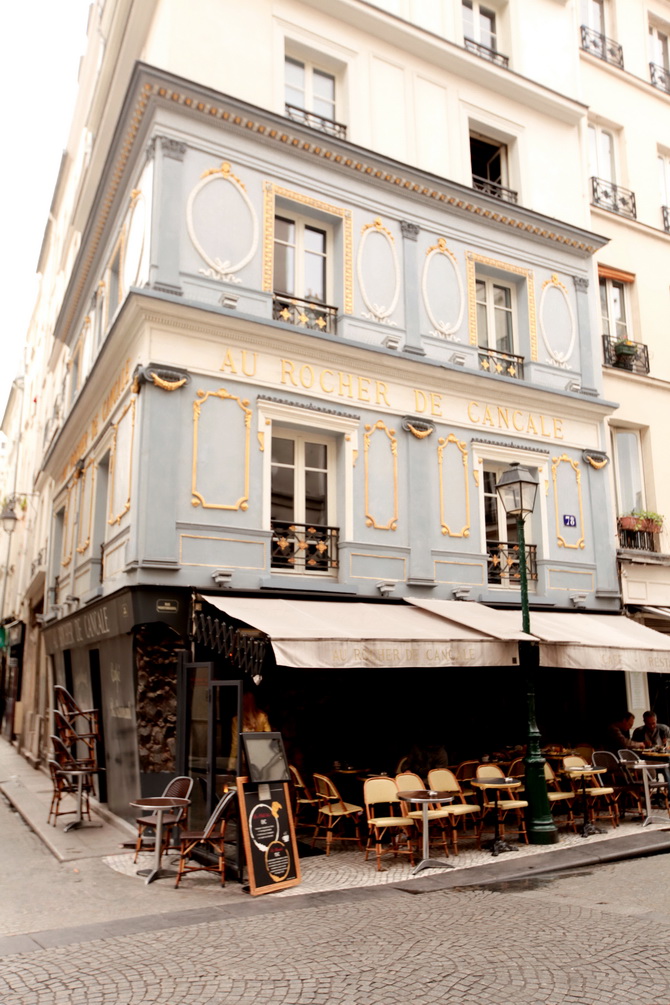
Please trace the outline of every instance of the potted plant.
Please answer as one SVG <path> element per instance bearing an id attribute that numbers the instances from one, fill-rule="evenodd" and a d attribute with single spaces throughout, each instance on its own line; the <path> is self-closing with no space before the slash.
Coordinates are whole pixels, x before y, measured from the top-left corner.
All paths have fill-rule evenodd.
<path id="1" fill-rule="evenodd" d="M 620 339 L 615 342 L 613 349 L 615 355 L 616 365 L 625 368 L 632 369 L 637 352 L 637 345 L 634 341 L 627 339 Z"/>
<path id="2" fill-rule="evenodd" d="M 619 529 L 626 531 L 637 531 L 641 529 L 641 524 L 642 520 L 640 512 L 636 510 L 632 510 L 631 512 L 620 516 L 618 519 Z"/>
<path id="3" fill-rule="evenodd" d="M 648 533 L 659 533 L 662 528 L 664 520 L 664 516 L 653 511 L 641 511 L 640 514 L 642 521 L 642 530 Z"/>

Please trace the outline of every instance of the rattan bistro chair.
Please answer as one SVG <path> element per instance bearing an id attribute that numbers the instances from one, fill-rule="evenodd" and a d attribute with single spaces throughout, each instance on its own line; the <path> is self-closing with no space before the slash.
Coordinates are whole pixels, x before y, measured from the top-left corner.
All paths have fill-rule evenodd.
<path id="1" fill-rule="evenodd" d="M 76 808 L 65 810 L 60 809 L 61 799 L 66 795 L 71 795 L 76 801 L 78 793 L 77 783 L 62 769 L 56 760 L 50 759 L 48 763 L 53 789 L 52 796 L 47 822 L 55 826 L 58 815 L 67 815 L 77 813 Z M 89 821 L 91 820 L 88 791 L 84 790 L 82 794 L 82 815 L 86 815 Z"/>
<path id="2" fill-rule="evenodd" d="M 185 819 L 188 807 L 181 807 L 163 813 L 163 852 L 168 851 L 170 835 L 175 827 L 181 824 Z M 189 798 L 193 785 L 193 780 L 187 776 L 178 776 L 167 785 L 162 794 L 163 797 Z M 138 830 L 135 848 L 134 862 L 137 862 L 138 855 L 141 850 L 145 832 L 149 829 L 155 831 L 158 818 L 156 812 L 136 818 Z"/>
<path id="3" fill-rule="evenodd" d="M 597 808 L 605 803 L 613 827 L 618 827 L 618 815 L 615 797 L 615 791 L 613 787 L 603 785 L 599 775 L 587 776 L 588 786 L 583 778 L 569 772 L 570 768 L 590 767 L 589 763 L 580 755 L 569 755 L 563 758 L 563 765 L 575 795 L 581 799 L 585 794 L 588 814 L 592 822 L 596 819 Z"/>
<path id="4" fill-rule="evenodd" d="M 347 820 L 353 820 L 356 832 L 354 837 L 337 834 L 338 840 L 355 840 L 362 850 L 359 826 L 360 816 L 364 812 L 363 807 L 345 802 L 342 798 L 336 786 L 329 777 L 315 773 L 314 778 L 316 797 L 319 803 L 315 828 L 312 843 L 313 848 L 321 830 L 326 830 L 326 855 L 329 855 L 335 826 L 342 825 Z"/>
<path id="5" fill-rule="evenodd" d="M 312 796 L 298 769 L 293 765 L 289 763 L 289 769 L 294 792 L 295 809 L 294 816 L 295 827 L 298 827 L 301 810 L 305 808 L 316 810 L 319 805 L 319 800 L 314 796 Z"/>
<path id="6" fill-rule="evenodd" d="M 485 818 L 491 811 L 495 812 L 497 802 L 497 814 L 501 837 L 504 841 L 505 831 L 505 819 L 508 813 L 513 812 L 517 820 L 517 831 L 519 840 L 523 839 L 527 845 L 528 841 L 524 812 L 528 805 L 527 801 L 515 797 L 516 790 L 512 789 L 507 791 L 506 797 L 500 795 L 506 793 L 504 788 L 497 790 L 497 799 L 491 800 L 487 789 L 482 787 L 482 814 L 479 825 L 479 834 L 480 840 Z M 489 764 L 480 764 L 477 769 L 477 780 L 498 779 L 506 777 L 498 766 Z"/>
<path id="7" fill-rule="evenodd" d="M 566 815 L 566 825 L 570 825 L 576 834 L 576 824 L 573 811 L 573 806 L 575 795 L 573 791 L 567 791 L 562 789 L 551 765 L 545 762 L 544 767 L 544 775 L 547 785 L 547 794 L 552 815 L 556 807 L 564 806 Z"/>
<path id="8" fill-rule="evenodd" d="M 182 831 L 180 835 L 178 872 L 175 883 L 175 888 L 179 887 L 180 882 L 185 873 L 200 871 L 216 873 L 220 875 L 221 886 L 225 886 L 225 847 L 224 840 L 226 824 L 224 813 L 234 796 L 233 790 L 224 793 L 202 831 Z M 202 853 L 199 860 L 194 863 L 193 857 L 194 853 Z M 216 857 L 215 864 L 208 859 L 212 854 Z"/>
<path id="9" fill-rule="evenodd" d="M 640 813 L 643 813 L 644 795 L 644 781 L 640 772 L 628 769 L 627 762 L 643 760 L 635 750 L 623 748 L 618 751 L 619 762 L 639 800 Z M 656 797 L 664 804 L 666 811 L 670 814 L 668 798 L 668 784 L 665 776 L 659 773 L 657 768 L 650 768 L 648 772 L 648 783 L 650 794 Z"/>
<path id="10" fill-rule="evenodd" d="M 477 825 L 481 811 L 478 804 L 468 802 L 459 782 L 455 775 L 450 769 L 436 768 L 428 771 L 428 784 L 430 789 L 434 791 L 445 791 L 454 793 L 454 802 L 444 807 L 448 814 L 447 819 L 450 825 L 453 854 L 458 855 L 458 842 L 457 831 L 459 820 L 464 819 L 464 825 L 470 819 L 475 826 L 475 836 L 480 847 L 480 840 L 477 836 Z"/>
<path id="11" fill-rule="evenodd" d="M 427 811 L 427 815 L 429 827 L 433 821 L 437 822 L 441 831 L 441 837 L 445 853 L 448 858 L 447 830 L 451 831 L 451 823 L 446 806 L 431 805 Z M 404 792 L 426 789 L 425 783 L 418 774 L 406 771 L 396 775 L 395 781 L 401 801 Z M 412 809 L 410 804 L 403 801 L 403 815 L 416 822 L 422 826 L 423 816 L 423 809 Z"/>
<path id="12" fill-rule="evenodd" d="M 400 800 L 402 796 L 393 780 L 388 777 L 375 777 L 364 780 L 364 800 L 369 832 L 365 853 L 366 862 L 374 841 L 377 871 L 381 871 L 381 859 L 383 854 L 393 854 L 395 858 L 400 854 L 409 854 L 411 864 L 414 864 L 414 853 L 412 839 L 415 823 L 410 814 L 406 814 L 401 807 Z M 387 834 L 391 839 L 385 852 L 382 843 Z M 379 812 L 380 805 L 385 812 Z"/>

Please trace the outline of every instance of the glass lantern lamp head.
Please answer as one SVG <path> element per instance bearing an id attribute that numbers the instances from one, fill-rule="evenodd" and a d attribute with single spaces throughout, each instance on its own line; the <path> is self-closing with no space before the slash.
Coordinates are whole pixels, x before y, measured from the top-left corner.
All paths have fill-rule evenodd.
<path id="1" fill-rule="evenodd" d="M 11 534 L 15 528 L 18 518 L 11 500 L 8 500 L 5 504 L 0 515 L 0 522 L 6 533 Z"/>
<path id="2" fill-rule="evenodd" d="M 517 517 L 523 520 L 533 512 L 539 483 L 537 476 L 526 467 L 518 463 L 512 463 L 497 482 L 496 489 L 502 505 L 508 515 Z"/>

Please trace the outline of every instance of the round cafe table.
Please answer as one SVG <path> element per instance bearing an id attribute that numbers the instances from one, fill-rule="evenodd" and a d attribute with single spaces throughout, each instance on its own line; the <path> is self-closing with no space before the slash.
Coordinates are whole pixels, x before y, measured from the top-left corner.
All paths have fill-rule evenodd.
<path id="1" fill-rule="evenodd" d="M 178 874 L 174 871 L 161 869 L 163 822 L 163 814 L 170 809 L 182 808 L 190 805 L 190 800 L 185 798 L 160 796 L 162 797 L 149 797 L 137 799 L 131 802 L 131 806 L 141 809 L 154 811 L 156 815 L 155 842 L 155 851 L 154 864 L 152 868 L 138 870 L 136 875 L 145 876 L 147 885 L 156 879 L 166 877 L 173 877 Z"/>
<path id="2" fill-rule="evenodd" d="M 516 851 L 519 849 L 500 838 L 499 812 L 499 790 L 515 791 L 521 788 L 522 782 L 518 778 L 508 777 L 487 777 L 489 778 L 474 779 L 469 783 L 474 787 L 481 789 L 494 789 L 494 838 L 489 847 L 494 857 L 503 852 Z"/>
<path id="3" fill-rule="evenodd" d="M 77 807 L 75 820 L 68 823 L 64 828 L 64 832 L 68 832 L 72 830 L 86 827 L 101 828 L 103 823 L 83 819 L 83 792 L 84 782 L 87 777 L 97 773 L 97 769 L 91 768 L 73 769 L 65 768 L 59 771 L 59 774 L 64 775 L 77 780 Z"/>
<path id="4" fill-rule="evenodd" d="M 422 848 L 422 860 L 412 869 L 412 876 L 425 869 L 432 868 L 453 868 L 455 867 L 444 859 L 430 858 L 429 843 L 429 822 L 428 811 L 431 804 L 443 805 L 452 802 L 454 798 L 453 792 L 426 790 L 412 790 L 410 791 L 399 791 L 398 795 L 401 801 L 415 803 L 421 807 L 422 813 L 422 825 L 423 829 L 422 836 L 423 843 Z"/>
<path id="5" fill-rule="evenodd" d="M 651 797 L 649 781 L 650 777 L 650 770 L 656 770 L 656 764 L 641 761 L 625 761 L 625 768 L 642 772 L 645 801 L 646 817 L 642 825 L 643 827 L 652 823 L 668 823 L 668 816 L 660 818 L 654 816 L 651 804 Z"/>

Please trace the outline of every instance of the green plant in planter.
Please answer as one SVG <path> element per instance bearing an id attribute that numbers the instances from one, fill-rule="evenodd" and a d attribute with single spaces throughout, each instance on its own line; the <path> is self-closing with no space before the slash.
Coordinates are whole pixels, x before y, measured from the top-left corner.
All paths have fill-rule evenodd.
<path id="1" fill-rule="evenodd" d="M 635 509 L 619 517 L 619 525 L 621 529 L 626 530 L 654 532 L 659 532 L 663 526 L 664 520 L 664 515 L 651 511 Z"/>
<path id="2" fill-rule="evenodd" d="M 621 355 L 624 356 L 634 356 L 637 352 L 637 346 L 635 342 L 627 339 L 621 339 L 614 344 L 614 351 L 617 356 Z"/>

